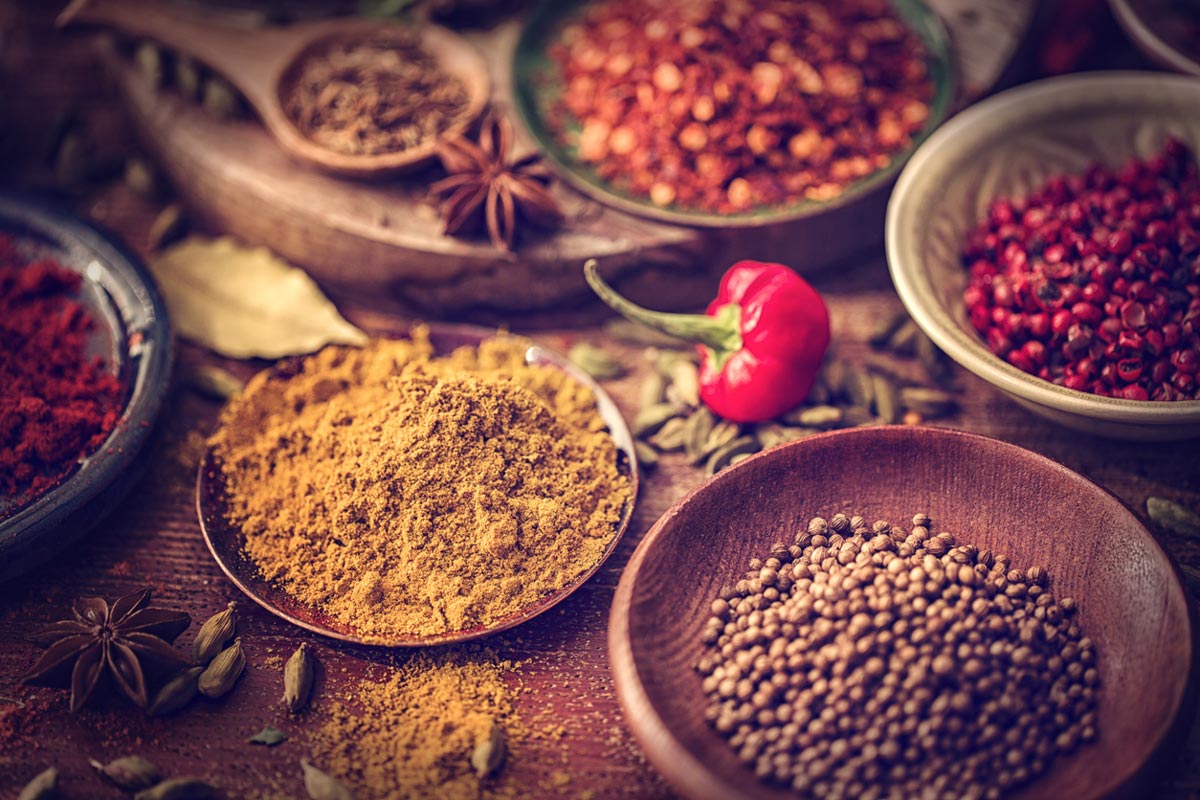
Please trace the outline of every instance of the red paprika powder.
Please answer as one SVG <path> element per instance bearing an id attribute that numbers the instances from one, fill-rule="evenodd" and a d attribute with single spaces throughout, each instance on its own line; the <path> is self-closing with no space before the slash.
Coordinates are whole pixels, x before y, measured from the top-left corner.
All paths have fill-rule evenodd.
<path id="1" fill-rule="evenodd" d="M 82 277 L 49 258 L 26 260 L 11 237 L 0 234 L 0 507 L 28 500 L 54 486 L 74 469 L 80 459 L 98 449 L 112 431 L 121 415 L 124 393 L 122 382 L 108 371 L 102 358 L 87 356 L 88 337 L 95 324 L 83 303 L 76 298 Z"/>

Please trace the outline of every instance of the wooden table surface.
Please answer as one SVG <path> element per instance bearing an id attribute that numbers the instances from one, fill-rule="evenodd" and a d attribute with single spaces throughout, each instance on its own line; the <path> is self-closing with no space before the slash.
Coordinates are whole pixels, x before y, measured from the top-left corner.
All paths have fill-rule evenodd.
<path id="1" fill-rule="evenodd" d="M 329 697 L 351 685 L 372 664 L 386 664 L 404 656 L 377 649 L 341 645 L 305 635 L 248 603 L 241 604 L 240 625 L 250 664 L 247 676 L 229 697 L 165 719 L 149 720 L 128 706 L 100 704 L 71 716 L 65 692 L 23 687 L 19 681 L 41 652 L 23 637 L 65 613 L 76 594 L 96 594 L 111 598 L 142 586 L 153 586 L 156 604 L 188 610 L 197 622 L 240 596 L 215 565 L 202 540 L 193 505 L 198 442 L 209 431 L 219 405 L 180 387 L 172 395 L 149 471 L 121 508 L 66 554 L 0 589 L 0 798 L 13 797 L 30 777 L 51 764 L 60 767 L 66 798 L 119 796 L 99 783 L 85 762 L 139 752 L 172 773 L 210 777 L 235 797 L 304 797 L 298 767 L 311 722 L 289 720 L 279 709 L 278 670 L 263 663 L 288 654 L 302 641 L 312 641 L 324 666 L 317 697 Z M 506 765 L 502 780 L 523 795 L 563 797 L 669 797 L 670 790 L 642 758 L 622 719 L 608 671 L 605 639 L 608 607 L 623 565 L 656 518 L 704 476 L 677 457 L 665 456 L 658 470 L 645 477 L 630 532 L 599 573 L 565 602 L 542 617 L 488 641 L 499 657 L 521 661 L 517 713 L 526 720 L 553 719 L 565 729 L 563 737 L 532 742 L 523 756 Z M 940 423 L 1013 442 L 1068 465 L 1108 489 L 1144 517 L 1145 498 L 1158 494 L 1200 508 L 1200 468 L 1196 443 L 1132 444 L 1100 439 L 1058 428 L 1020 409 L 964 371 L 961 414 Z M 859 363 L 882 358 L 864 345 L 867 333 L 880 316 L 900 307 L 880 254 L 839 272 L 811 278 L 829 302 L 838 356 Z M 27 76 L 44 106 L 81 101 L 91 121 L 120 141 L 120 117 L 94 86 L 87 68 L 68 58 L 66 68 Z M 71 198 L 77 208 L 108 226 L 143 254 L 154 208 L 116 183 Z M 647 368 L 634 349 L 604 339 L 598 328 L 535 331 L 534 338 L 560 349 L 583 337 L 638 365 L 636 372 L 606 386 L 626 415 L 631 417 L 638 384 Z M 1158 797 L 1200 797 L 1200 735 L 1194 730 L 1176 760 L 1163 770 Z M 3 121 L 5 153 L 31 152 L 44 119 L 18 115 L 38 106 L 13 104 Z M 244 740 L 270 723 L 285 729 L 293 738 L 270 750 L 247 745 Z M 358 309 L 346 309 L 348 317 L 367 329 L 401 330 L 407 322 Z M 1200 543 L 1166 535 L 1163 543 L 1181 561 L 1200 567 Z M 199 363 L 224 363 L 197 347 L 182 344 L 177 372 Z M 43 178 L 33 163 L 4 171 L 29 186 Z M 902 373 L 915 368 L 909 362 L 891 364 Z M 0 31 L 10 10 L 0 5 Z M 524 328 L 529 320 L 512 320 L 513 328 Z M 189 643 L 197 623 L 180 640 Z"/>

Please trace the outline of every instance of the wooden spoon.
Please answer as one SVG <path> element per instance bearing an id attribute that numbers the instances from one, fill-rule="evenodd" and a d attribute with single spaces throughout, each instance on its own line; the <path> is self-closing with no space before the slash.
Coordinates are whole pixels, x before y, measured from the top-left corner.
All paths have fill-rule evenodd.
<path id="1" fill-rule="evenodd" d="M 225 78 L 242 93 L 282 148 L 296 158 L 333 173 L 358 178 L 381 177 L 420 165 L 434 156 L 436 139 L 403 150 L 376 154 L 350 154 L 331 150 L 309 139 L 295 125 L 282 106 L 283 85 L 293 66 L 315 46 L 331 39 L 377 35 L 388 28 L 390 23 L 354 18 L 304 22 L 285 27 L 244 28 L 217 24 L 181 10 L 167 8 L 158 0 L 75 0 L 60 14 L 57 25 L 90 24 L 111 27 L 130 35 L 155 40 L 206 65 Z M 426 25 L 421 29 L 423 46 L 445 71 L 463 81 L 468 97 L 467 111 L 448 131 L 462 131 L 482 112 L 490 95 L 490 81 L 483 56 L 458 35 L 440 26 Z"/>

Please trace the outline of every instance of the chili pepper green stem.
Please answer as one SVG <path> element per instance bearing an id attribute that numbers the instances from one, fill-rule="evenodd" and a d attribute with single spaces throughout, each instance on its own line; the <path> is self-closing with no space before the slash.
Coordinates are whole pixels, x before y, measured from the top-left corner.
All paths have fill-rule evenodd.
<path id="1" fill-rule="evenodd" d="M 673 336 L 702 344 L 711 349 L 718 369 L 730 355 L 741 349 L 743 345 L 740 329 L 741 309 L 735 304 L 728 304 L 720 308 L 714 316 L 660 312 L 650 310 L 633 303 L 620 295 L 599 276 L 595 259 L 589 259 L 584 266 L 585 276 L 589 285 L 604 302 L 623 316 Z"/>

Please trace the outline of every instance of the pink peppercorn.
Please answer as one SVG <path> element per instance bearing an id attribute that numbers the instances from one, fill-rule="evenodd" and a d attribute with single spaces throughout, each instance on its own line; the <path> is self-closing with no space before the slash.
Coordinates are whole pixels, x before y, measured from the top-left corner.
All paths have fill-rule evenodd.
<path id="1" fill-rule="evenodd" d="M 1001 198 L 993 203 L 986 217 L 969 235 L 961 257 L 969 279 L 962 295 L 969 319 L 991 351 L 1023 371 L 1072 389 L 1132 400 L 1200 400 L 1200 175 L 1195 158 L 1181 141 L 1170 137 L 1161 152 L 1145 160 L 1133 159 L 1115 170 L 1095 164 L 1080 175 L 1054 176 L 1027 198 Z"/>

